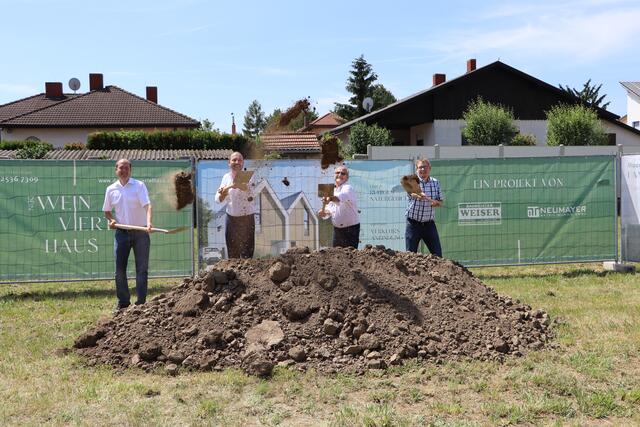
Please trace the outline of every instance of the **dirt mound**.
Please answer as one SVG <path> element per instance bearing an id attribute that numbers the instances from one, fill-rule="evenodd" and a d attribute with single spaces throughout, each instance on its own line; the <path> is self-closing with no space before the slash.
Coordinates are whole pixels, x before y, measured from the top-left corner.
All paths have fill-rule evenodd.
<path id="1" fill-rule="evenodd" d="M 174 175 L 174 183 L 176 195 L 176 200 L 175 209 L 179 210 L 183 208 L 187 205 L 193 203 L 194 197 L 193 189 L 192 184 L 192 177 L 191 173 L 179 172 Z"/>
<path id="2" fill-rule="evenodd" d="M 87 357 L 90 364 L 105 363 L 120 367 L 136 366 L 145 369 L 162 367 L 172 374 L 180 368 L 207 370 L 241 366 L 250 374 L 268 376 L 276 364 L 295 365 L 301 369 L 313 368 L 321 372 L 352 371 L 381 368 L 415 358 L 437 361 L 466 358 L 502 360 L 506 355 L 519 355 L 543 347 L 552 335 L 547 314 L 497 294 L 456 263 L 435 257 L 367 246 L 364 250 L 336 248 L 310 253 L 307 248 L 291 250 L 276 259 L 226 260 L 216 263 L 216 268 L 194 279 L 189 278 L 169 292 L 157 296 L 143 306 L 133 306 L 96 326 L 75 341 L 74 350 Z"/>

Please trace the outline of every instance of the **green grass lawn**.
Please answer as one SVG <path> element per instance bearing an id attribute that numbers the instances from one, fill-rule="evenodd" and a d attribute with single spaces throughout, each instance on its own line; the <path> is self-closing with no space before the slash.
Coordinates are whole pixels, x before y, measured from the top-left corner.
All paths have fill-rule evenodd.
<path id="1" fill-rule="evenodd" d="M 102 316 L 110 316 L 115 299 L 112 282 L 90 282 L 0 285 L 0 425 L 168 425 L 224 425 L 445 426 L 530 424 L 553 425 L 640 425 L 640 276 L 602 272 L 599 264 L 473 269 L 474 273 L 497 291 L 549 312 L 558 322 L 554 347 L 500 364 L 493 362 L 459 362 L 442 365 L 415 363 L 383 372 L 373 371 L 362 377 L 343 375 L 327 376 L 278 368 L 273 378 L 267 381 L 249 377 L 237 369 L 216 373 L 185 373 L 175 377 L 132 370 L 120 372 L 102 366 L 88 367 L 75 355 L 63 355 L 56 350 L 70 346 L 75 338 Z M 177 278 L 151 282 L 150 293 L 163 292 L 178 282 Z"/>

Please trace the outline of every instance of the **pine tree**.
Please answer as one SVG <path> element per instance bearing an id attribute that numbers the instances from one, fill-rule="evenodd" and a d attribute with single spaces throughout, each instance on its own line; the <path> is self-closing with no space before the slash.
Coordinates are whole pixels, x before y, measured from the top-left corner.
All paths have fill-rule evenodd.
<path id="1" fill-rule="evenodd" d="M 587 82 L 585 82 L 582 89 L 578 91 L 577 89 L 566 86 L 558 85 L 561 89 L 579 98 L 582 104 L 589 107 L 601 108 L 606 110 L 610 102 L 602 103 L 607 95 L 598 95 L 603 84 L 591 86 L 591 78 Z"/>
<path id="2" fill-rule="evenodd" d="M 266 123 L 265 115 L 262 109 L 261 105 L 257 100 L 253 100 L 250 104 L 244 116 L 243 133 L 246 137 L 251 138 L 256 138 L 257 135 L 264 130 Z"/>
<path id="3" fill-rule="evenodd" d="M 335 103 L 334 113 L 347 120 L 351 120 L 368 113 L 364 108 L 362 104 L 365 97 L 370 97 L 374 99 L 374 110 L 379 109 L 395 101 L 395 97 L 382 84 L 374 84 L 378 77 L 371 65 L 365 60 L 363 54 L 352 62 L 352 68 L 345 88 L 353 95 L 349 100 L 349 104 Z"/>

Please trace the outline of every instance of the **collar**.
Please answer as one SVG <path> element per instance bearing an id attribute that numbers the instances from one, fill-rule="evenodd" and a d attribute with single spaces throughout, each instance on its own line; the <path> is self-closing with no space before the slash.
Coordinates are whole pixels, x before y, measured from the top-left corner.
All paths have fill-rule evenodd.
<path id="1" fill-rule="evenodd" d="M 126 184 L 124 185 L 123 186 L 119 178 L 118 179 L 116 182 L 117 186 L 121 187 L 125 187 L 126 186 L 133 183 L 134 179 L 131 177 L 130 176 Z"/>
<path id="2" fill-rule="evenodd" d="M 428 181 L 432 178 L 431 177 L 430 175 L 426 180 L 422 178 L 418 175 L 419 180 L 422 182 L 430 182 Z"/>

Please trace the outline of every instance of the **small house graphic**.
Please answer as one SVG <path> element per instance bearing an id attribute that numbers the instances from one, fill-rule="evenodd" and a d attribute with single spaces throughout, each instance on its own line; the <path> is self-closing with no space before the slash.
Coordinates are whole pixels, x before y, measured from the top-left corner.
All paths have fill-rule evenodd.
<path id="1" fill-rule="evenodd" d="M 302 190 L 280 199 L 267 179 L 263 179 L 253 187 L 252 191 L 256 208 L 255 221 L 255 245 L 254 258 L 278 255 L 292 247 L 308 247 L 312 250 L 317 250 L 320 246 L 319 220 L 308 198 Z M 227 254 L 225 242 L 226 207 L 224 205 L 217 209 L 208 225 L 208 235 L 209 247 L 217 248 L 219 253 Z"/>

